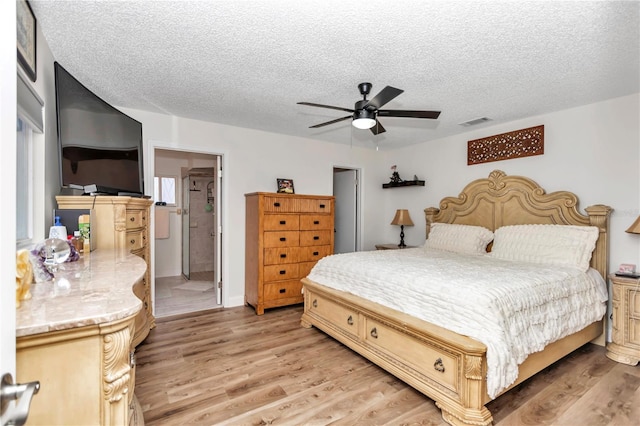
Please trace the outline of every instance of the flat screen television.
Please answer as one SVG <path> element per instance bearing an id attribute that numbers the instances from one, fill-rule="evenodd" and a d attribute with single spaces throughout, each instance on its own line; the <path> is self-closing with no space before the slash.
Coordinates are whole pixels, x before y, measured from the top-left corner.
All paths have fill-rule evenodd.
<path id="1" fill-rule="evenodd" d="M 84 193 L 143 196 L 144 190 L 142 128 L 142 124 L 107 103 L 77 80 L 59 64 L 54 62 L 57 115 L 57 129 L 61 183 L 63 188 L 83 189 Z"/>

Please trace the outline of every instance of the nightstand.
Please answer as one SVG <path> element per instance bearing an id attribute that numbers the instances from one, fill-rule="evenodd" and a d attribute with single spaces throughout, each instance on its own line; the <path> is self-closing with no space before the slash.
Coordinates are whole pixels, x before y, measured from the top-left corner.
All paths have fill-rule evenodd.
<path id="1" fill-rule="evenodd" d="M 608 342 L 606 346 L 607 347 L 606 356 L 611 359 L 621 363 L 632 365 L 637 365 L 640 360 L 640 279 L 620 277 L 613 274 L 609 277 L 612 283 L 612 334 L 611 338 L 612 342 Z"/>
<path id="2" fill-rule="evenodd" d="M 376 244 L 375 246 L 377 250 L 389 250 L 402 249 L 397 245 L 399 244 Z M 418 246 L 416 246 L 406 245 L 406 246 L 402 248 L 414 248 Z"/>

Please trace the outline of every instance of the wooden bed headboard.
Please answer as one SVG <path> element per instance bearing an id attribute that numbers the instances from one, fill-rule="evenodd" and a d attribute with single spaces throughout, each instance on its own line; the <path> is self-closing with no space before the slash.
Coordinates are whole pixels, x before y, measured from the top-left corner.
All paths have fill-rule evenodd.
<path id="1" fill-rule="evenodd" d="M 609 247 L 608 238 L 608 219 L 612 209 L 605 205 L 593 205 L 585 209 L 587 216 L 578 211 L 578 197 L 569 191 L 559 191 L 548 194 L 534 180 L 521 176 L 507 176 L 503 171 L 495 170 L 486 178 L 474 180 L 465 187 L 458 197 L 446 197 L 441 200 L 439 208 L 431 207 L 425 209 L 427 238 L 429 233 L 431 223 L 450 223 L 483 226 L 493 231 L 502 226 L 524 224 L 556 224 L 599 227 L 600 234 L 591 259 L 591 267 L 599 271 L 606 281 L 608 272 Z"/>

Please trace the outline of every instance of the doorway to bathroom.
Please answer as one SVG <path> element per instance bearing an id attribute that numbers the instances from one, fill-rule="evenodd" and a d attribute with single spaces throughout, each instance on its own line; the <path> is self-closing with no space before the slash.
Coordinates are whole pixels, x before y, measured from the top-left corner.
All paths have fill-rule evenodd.
<path id="1" fill-rule="evenodd" d="M 221 178 L 222 157 L 217 155 L 157 149 L 155 153 L 154 174 L 161 177 L 172 176 L 175 182 L 175 205 L 155 205 L 156 218 L 155 261 L 155 317 L 165 317 L 222 307 L 221 216 L 222 209 Z"/>

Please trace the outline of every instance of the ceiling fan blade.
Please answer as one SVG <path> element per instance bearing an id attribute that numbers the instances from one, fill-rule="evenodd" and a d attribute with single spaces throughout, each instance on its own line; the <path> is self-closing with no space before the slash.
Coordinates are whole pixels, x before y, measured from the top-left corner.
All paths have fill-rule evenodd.
<path id="1" fill-rule="evenodd" d="M 376 118 L 376 125 L 370 128 L 371 132 L 375 135 L 386 132 L 386 130 L 378 120 Z"/>
<path id="2" fill-rule="evenodd" d="M 353 109 L 349 109 L 340 107 L 333 106 L 320 104 L 305 102 L 299 102 L 296 104 L 303 105 L 331 109 L 349 112 L 353 113 L 354 111 Z"/>
<path id="3" fill-rule="evenodd" d="M 402 93 L 404 91 L 390 86 L 387 86 L 379 92 L 375 97 L 368 101 L 364 107 L 368 109 L 374 108 L 377 110 L 390 101 Z"/>
<path id="4" fill-rule="evenodd" d="M 317 128 L 332 124 L 340 122 L 348 119 L 352 119 L 354 117 L 351 115 L 336 119 L 326 122 L 311 126 L 309 127 L 312 128 Z"/>
<path id="5" fill-rule="evenodd" d="M 428 111 L 406 110 L 378 110 L 377 114 L 378 116 L 395 117 L 421 118 L 433 119 L 437 119 L 441 112 L 439 111 Z"/>

